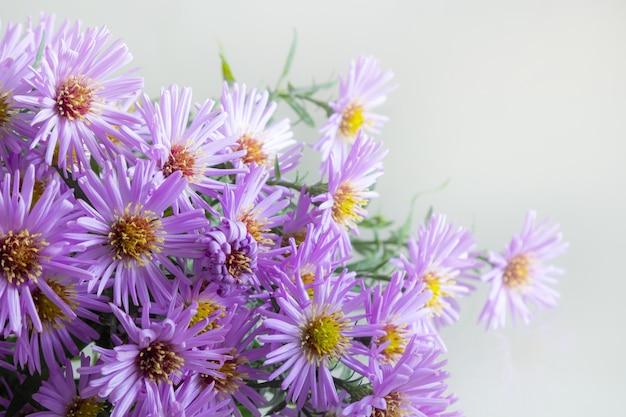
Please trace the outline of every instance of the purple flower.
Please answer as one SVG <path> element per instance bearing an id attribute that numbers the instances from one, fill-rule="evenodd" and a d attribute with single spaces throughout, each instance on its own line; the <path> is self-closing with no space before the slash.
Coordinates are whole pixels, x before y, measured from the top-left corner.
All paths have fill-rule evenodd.
<path id="1" fill-rule="evenodd" d="M 117 154 L 116 146 L 110 138 L 114 137 L 130 145 L 136 144 L 136 138 L 132 130 L 138 126 L 139 120 L 128 112 L 118 109 L 118 102 L 135 98 L 143 87 L 143 79 L 130 77 L 128 72 L 116 75 L 132 58 L 126 46 L 120 41 L 110 43 L 111 35 L 106 28 L 90 28 L 81 33 L 79 23 L 64 31 L 62 41 L 47 44 L 38 67 L 32 70 L 34 75 L 25 81 L 33 88 L 29 93 L 13 97 L 16 101 L 30 107 L 36 113 L 31 124 L 39 129 L 30 144 L 30 149 L 38 145 L 45 147 L 46 163 L 74 169 L 74 163 L 81 167 L 89 167 L 89 156 L 93 156 L 99 164 L 103 164 L 106 154 Z"/>
<path id="2" fill-rule="evenodd" d="M 267 311 L 263 324 L 271 333 L 259 337 L 259 341 L 272 346 L 264 365 L 279 365 L 270 376 L 270 381 L 284 375 L 281 387 L 287 394 L 287 400 L 296 403 L 301 410 L 307 400 L 317 411 L 326 411 L 340 402 L 331 371 L 339 362 L 352 370 L 361 367 L 356 355 L 363 352 L 363 346 L 353 338 L 384 336 L 380 325 L 356 324 L 363 314 L 358 312 L 366 302 L 368 295 L 366 291 L 355 293 L 350 290 L 357 282 L 353 274 L 344 271 L 339 277 L 319 277 L 323 282 L 315 287 L 311 298 L 302 282 L 297 281 L 293 284 L 286 278 L 283 288 L 275 292 L 274 298 L 279 308 L 278 312 Z M 294 289 L 286 290 L 286 285 L 292 285 Z"/>
<path id="3" fill-rule="evenodd" d="M 81 374 L 94 375 L 88 388 L 83 391 L 88 396 L 96 395 L 108 399 L 115 407 L 111 417 L 124 416 L 134 403 L 138 402 L 137 407 L 146 407 L 153 413 L 157 413 L 162 396 L 173 394 L 173 384 L 179 382 L 185 373 L 192 372 L 213 375 L 227 357 L 222 354 L 225 349 L 214 349 L 215 345 L 223 340 L 224 329 L 218 328 L 205 331 L 206 320 L 190 327 L 190 323 L 196 312 L 197 305 L 193 304 L 184 310 L 172 307 L 164 319 L 157 321 L 150 318 L 148 305 L 144 305 L 140 328 L 135 324 L 130 316 L 112 305 L 113 312 L 122 325 L 127 335 L 128 343 L 119 345 L 112 349 L 107 349 L 97 346 L 92 349 L 101 356 L 99 363 L 91 367 L 82 367 L 77 371 Z M 162 391 L 163 385 L 169 386 L 165 395 Z"/>
<path id="4" fill-rule="evenodd" d="M 321 137 L 313 147 L 322 152 L 322 171 L 326 172 L 329 167 L 323 163 L 328 160 L 333 153 L 340 160 L 344 160 L 349 150 L 350 145 L 356 140 L 357 134 L 363 129 L 369 134 L 378 134 L 387 117 L 375 113 L 374 109 L 385 102 L 387 93 L 396 87 L 387 85 L 393 76 L 391 71 L 381 71 L 378 62 L 371 57 L 362 56 L 357 60 L 351 62 L 349 72 L 346 79 L 340 77 L 339 94 L 337 101 L 329 103 L 333 113 L 325 124 L 320 129 Z"/>
<path id="5" fill-rule="evenodd" d="M 494 329 L 505 326 L 507 306 L 510 309 L 512 320 L 520 319 L 527 325 L 534 314 L 528 304 L 538 307 L 551 308 L 556 306 L 559 295 L 550 285 L 557 283 L 557 279 L 552 276 L 562 274 L 563 270 L 544 262 L 565 253 L 570 244 L 562 241 L 562 234 L 557 232 L 559 228 L 559 224 L 549 225 L 549 218 L 535 226 L 536 212 L 528 211 L 522 231 L 519 235 L 514 235 L 510 243 L 505 248 L 503 254 L 489 252 L 488 260 L 494 267 L 482 277 L 483 281 L 492 283 L 487 301 L 478 320 L 485 323 L 487 328 Z"/>
<path id="6" fill-rule="evenodd" d="M 149 303 L 153 300 L 160 306 L 169 305 L 172 283 L 166 276 L 161 267 L 178 279 L 187 280 L 180 267 L 169 258 L 180 257 L 192 258 L 202 256 L 195 244 L 198 235 L 194 232 L 209 225 L 201 209 L 166 216 L 165 211 L 188 184 L 180 172 L 172 174 L 156 187 L 153 182 L 155 171 L 154 162 L 141 160 L 130 171 L 123 157 L 118 156 L 113 164 L 107 162 L 101 179 L 91 170 L 78 180 L 81 188 L 89 200 L 91 205 L 79 199 L 84 214 L 72 226 L 72 233 L 66 234 L 83 249 L 75 257 L 88 263 L 95 277 L 88 283 L 90 292 L 97 286 L 98 295 L 111 283 L 113 287 L 113 302 L 127 310 L 129 296 L 135 305 Z"/>
<path id="7" fill-rule="evenodd" d="M 220 131 L 224 136 L 236 138 L 236 143 L 232 149 L 236 151 L 246 151 L 244 155 L 240 157 L 239 164 L 248 165 L 255 164 L 264 168 L 272 176 L 274 172 L 274 166 L 277 161 L 281 173 L 287 172 L 297 166 L 301 153 L 302 145 L 292 146 L 296 144 L 288 119 L 282 119 L 273 123 L 269 121 L 274 114 L 277 104 L 273 102 L 268 103 L 269 94 L 266 90 L 262 94 L 258 94 L 256 89 L 252 89 L 246 96 L 246 85 L 232 84 L 232 92 L 226 82 L 224 85 L 221 100 L 222 108 L 228 116 Z M 290 150 L 284 151 L 291 146 Z"/>
<path id="8" fill-rule="evenodd" d="M 483 265 L 472 252 L 476 245 L 476 241 L 468 230 L 460 227 L 455 229 L 454 223 L 446 224 L 446 216 L 438 214 L 433 214 L 427 224 L 420 225 L 417 236 L 417 240 L 411 236 L 408 243 L 409 259 L 403 255 L 391 261 L 408 273 L 405 285 L 410 288 L 416 285 L 424 285 L 432 294 L 426 305 L 430 310 L 433 322 L 437 328 L 456 322 L 459 318 L 459 307 L 457 299 L 469 294 L 475 288 L 467 282 L 477 279 L 474 270 Z"/>

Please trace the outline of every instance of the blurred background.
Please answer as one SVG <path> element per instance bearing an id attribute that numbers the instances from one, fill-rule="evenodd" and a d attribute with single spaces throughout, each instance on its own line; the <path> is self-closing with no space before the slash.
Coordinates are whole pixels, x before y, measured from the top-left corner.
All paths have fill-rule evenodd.
<path id="1" fill-rule="evenodd" d="M 540 312 L 531 325 L 489 332 L 475 324 L 487 292 L 482 285 L 472 298 L 462 300 L 462 321 L 441 333 L 446 343 L 450 388 L 459 398 L 457 405 L 470 417 L 626 415 L 626 403 L 618 397 L 626 386 L 626 368 L 622 301 L 626 288 L 624 269 L 618 261 L 624 259 L 626 154 L 626 3 L 622 0 L 432 1 L 234 1 L 228 2 L 110 0 L 106 2 L 4 2 L 0 20 L 24 21 L 42 11 L 57 13 L 58 19 L 81 19 L 86 26 L 108 26 L 115 37 L 125 40 L 145 81 L 145 91 L 153 96 L 172 83 L 191 87 L 198 102 L 221 92 L 220 43 L 238 80 L 262 88 L 276 84 L 296 30 L 299 43 L 289 79 L 295 85 L 326 81 L 347 71 L 349 61 L 363 54 L 375 55 L 384 69 L 391 69 L 399 86 L 380 110 L 391 117 L 380 138 L 390 150 L 385 162 L 385 173 L 377 188 L 381 198 L 369 208 L 401 223 L 409 213 L 412 196 L 450 182 L 444 189 L 421 196 L 413 207 L 414 218 L 422 219 L 430 206 L 454 222 L 473 229 L 481 248 L 499 251 L 520 228 L 529 207 L 559 222 L 571 251 L 555 263 L 567 270 L 558 287 L 562 297 L 558 309 Z M 294 129 L 298 139 L 311 144 L 317 139 L 316 131 L 299 124 Z M 309 151 L 304 169 L 317 173 L 315 155 Z"/>

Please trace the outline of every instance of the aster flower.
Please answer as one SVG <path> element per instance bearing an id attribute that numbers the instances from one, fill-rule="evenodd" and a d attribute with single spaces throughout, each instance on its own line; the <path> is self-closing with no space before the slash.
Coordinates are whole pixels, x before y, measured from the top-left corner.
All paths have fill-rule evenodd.
<path id="1" fill-rule="evenodd" d="M 339 94 L 337 101 L 329 103 L 333 113 L 325 124 L 320 129 L 321 137 L 313 147 L 322 153 L 322 171 L 326 171 L 328 166 L 323 163 L 330 158 L 332 152 L 338 160 L 345 160 L 350 146 L 356 139 L 358 133 L 362 130 L 371 135 L 379 133 L 387 117 L 374 112 L 375 108 L 386 102 L 386 94 L 396 87 L 388 84 L 393 76 L 391 71 L 381 71 L 378 62 L 371 57 L 362 56 L 357 60 L 351 62 L 347 78 L 340 77 Z"/>
<path id="2" fill-rule="evenodd" d="M 474 288 L 469 282 L 477 279 L 474 271 L 483 264 L 476 259 L 476 254 L 472 253 L 476 245 L 476 241 L 469 231 L 461 227 L 455 229 L 454 223 L 446 224 L 446 216 L 438 214 L 433 214 L 427 224 L 421 224 L 417 234 L 417 240 L 411 236 L 408 243 L 409 257 L 401 256 L 391 261 L 407 273 L 407 279 L 405 285 L 410 288 L 416 285 L 424 285 L 432 294 L 430 300 L 425 304 L 429 309 L 434 324 L 437 328 L 459 321 L 459 305 L 456 299 L 469 295 Z"/>
<path id="3" fill-rule="evenodd" d="M 74 374 L 71 360 L 65 359 L 63 368 L 53 362 L 48 363 L 50 374 L 49 378 L 43 382 L 37 393 L 33 394 L 33 399 L 37 401 L 47 411 L 40 411 L 29 414 L 30 416 L 41 417 L 58 417 L 75 416 L 96 417 L 98 413 L 104 410 L 106 406 L 104 399 L 96 395 L 85 395 L 84 392 L 89 383 L 89 376 L 85 375 L 81 375 L 77 384 L 74 378 Z M 88 367 L 91 359 L 81 354 L 81 367 Z"/>
<path id="4" fill-rule="evenodd" d="M 378 193 L 370 189 L 383 172 L 382 159 L 388 151 L 381 151 L 382 143 L 376 143 L 369 137 L 363 133 L 359 133 L 345 161 L 338 160 L 333 153 L 328 163 L 330 167 L 329 172 L 328 192 L 315 197 L 312 201 L 320 203 L 319 208 L 330 223 L 342 236 L 341 249 L 344 256 L 350 252 L 351 244 L 348 229 L 358 235 L 358 228 L 357 224 L 367 216 L 366 206 L 372 198 L 378 197 Z"/>
<path id="5" fill-rule="evenodd" d="M 489 251 L 488 260 L 492 265 L 492 269 L 482 277 L 483 281 L 491 283 L 491 287 L 487 301 L 478 320 L 485 323 L 487 328 L 495 329 L 499 327 L 504 327 L 506 320 L 506 312 L 508 306 L 514 323 L 519 318 L 527 325 L 533 315 L 532 306 L 539 308 L 551 308 L 556 306 L 559 295 L 550 285 L 557 283 L 557 279 L 552 276 L 565 272 L 561 269 L 545 262 L 566 252 L 569 244 L 562 241 L 562 235 L 558 232 L 559 224 L 550 225 L 549 217 L 535 226 L 537 214 L 533 211 L 528 211 L 521 234 L 514 236 L 502 254 Z"/>
<path id="6" fill-rule="evenodd" d="M 235 137 L 216 139 L 218 129 L 224 122 L 227 115 L 219 111 L 212 111 L 214 101 L 206 100 L 198 109 L 193 118 L 189 123 L 192 100 L 191 88 L 179 88 L 175 85 L 161 91 L 159 102 L 153 102 L 145 94 L 138 110 L 146 122 L 149 136 L 144 153 L 154 161 L 165 179 L 175 171 L 180 171 L 188 183 L 186 188 L 176 201 L 175 206 L 187 210 L 191 209 L 190 198 L 199 206 L 207 205 L 195 192 L 211 193 L 215 196 L 217 190 L 221 191 L 225 185 L 209 176 L 228 175 L 241 172 L 241 169 L 218 169 L 213 166 L 233 161 L 244 155 L 245 151 L 224 154 L 223 150 L 235 144 Z"/>
<path id="7" fill-rule="evenodd" d="M 133 59 L 122 41 L 110 43 L 111 35 L 106 28 L 90 28 L 82 32 L 78 23 L 65 31 L 60 45 L 50 44 L 46 46 L 39 66 L 33 70 L 33 76 L 25 80 L 33 89 L 27 94 L 13 97 L 16 101 L 31 108 L 36 113 L 30 123 L 38 129 L 30 144 L 30 148 L 45 146 L 46 163 L 73 169 L 75 164 L 81 167 L 89 166 L 89 156 L 93 156 L 99 164 L 103 164 L 105 155 L 118 153 L 116 147 L 110 138 L 112 136 L 130 145 L 136 145 L 137 140 L 133 132 L 139 121 L 135 116 L 117 108 L 117 103 L 137 96 L 143 86 L 143 79 L 130 77 L 129 73 L 113 76 Z M 58 154 L 58 159 L 54 161 L 54 153 Z"/>
<path id="8" fill-rule="evenodd" d="M 101 179 L 92 171 L 88 171 L 77 181 L 91 204 L 79 200 L 84 215 L 71 225 L 71 232 L 66 235 L 83 249 L 76 258 L 88 263 L 95 277 L 87 285 L 91 292 L 97 287 L 98 295 L 112 283 L 114 303 L 127 309 L 129 296 L 135 305 L 149 303 L 153 300 L 160 306 L 169 305 L 172 284 L 161 267 L 178 279 L 187 280 L 180 267 L 168 257 L 183 257 L 190 258 L 202 256 L 195 244 L 198 235 L 194 232 L 209 225 L 203 211 L 199 209 L 173 215 L 164 215 L 165 211 L 188 184 L 180 172 L 175 172 L 158 185 L 154 185 L 155 166 L 152 161 L 139 160 L 131 173 L 123 157 L 118 156 L 113 164 L 106 163 Z"/>
<path id="9" fill-rule="evenodd" d="M 265 91 L 259 95 L 255 87 L 246 95 L 246 86 L 235 83 L 230 88 L 225 81 L 221 99 L 221 106 L 228 116 L 220 131 L 225 137 L 236 137 L 236 143 L 232 149 L 236 151 L 245 150 L 245 154 L 239 158 L 239 164 L 247 165 L 254 164 L 261 166 L 272 176 L 276 160 L 281 173 L 288 172 L 296 166 L 301 155 L 302 145 L 293 146 L 297 142 L 293 139 L 293 135 L 288 118 L 275 122 L 269 123 L 278 105 L 274 102 L 268 103 L 269 93 Z"/>
<path id="10" fill-rule="evenodd" d="M 70 255 L 76 248 L 68 243 L 64 236 L 66 224 L 77 217 L 78 213 L 70 201 L 71 191 L 61 193 L 58 179 L 52 179 L 46 186 L 40 197 L 34 203 L 35 167 L 30 165 L 22 177 L 16 170 L 15 175 L 5 174 L 0 187 L 0 267 L 0 326 L 5 337 L 11 332 L 20 334 L 26 317 L 31 322 L 34 329 L 39 332 L 44 329 L 33 299 L 33 293 L 36 289 L 55 302 L 59 309 L 68 316 L 73 316 L 71 307 L 60 298 L 43 278 L 49 274 L 74 277 L 80 280 L 92 279 L 91 273 L 84 271 Z"/>
<path id="11" fill-rule="evenodd" d="M 351 290 L 357 282 L 353 273 L 349 273 L 344 270 L 339 277 L 319 277 L 323 282 L 316 286 L 311 299 L 304 285 L 299 281 L 292 283 L 286 276 L 283 287 L 274 293 L 274 298 L 279 308 L 278 312 L 267 311 L 263 324 L 270 334 L 259 336 L 259 341 L 272 345 L 264 365 L 278 365 L 268 379 L 273 380 L 284 374 L 281 388 L 286 391 L 287 401 L 292 401 L 301 409 L 306 402 L 319 411 L 326 411 L 339 403 L 336 387 L 330 370 L 340 363 L 351 369 L 361 367 L 356 356 L 363 351 L 362 346 L 354 339 L 358 337 L 376 337 L 385 335 L 380 329 L 382 325 L 355 324 L 363 315 L 356 312 L 367 302 L 368 292 L 353 293 Z M 288 285 L 294 286 L 289 290 L 284 289 Z"/>
<path id="12" fill-rule="evenodd" d="M 438 361 L 439 351 L 427 345 L 423 345 L 414 338 L 409 342 L 405 351 L 396 364 L 384 364 L 378 367 L 370 363 L 372 394 L 365 397 L 345 407 L 342 415 L 353 417 L 390 416 L 448 417 L 463 415 L 460 411 L 447 412 L 447 408 L 457 399 L 452 395 L 446 395 L 447 386 L 445 382 L 449 375 L 442 368 L 447 361 Z"/>
<path id="13" fill-rule="evenodd" d="M 206 321 L 189 326 L 198 306 L 194 304 L 184 310 L 172 307 L 164 319 L 157 321 L 150 318 L 149 305 L 144 305 L 139 328 L 130 316 L 111 305 L 114 314 L 124 328 L 128 338 L 128 343 L 119 345 L 110 350 L 97 346 L 92 349 L 101 356 L 96 366 L 82 367 L 78 370 L 79 374 L 93 375 L 88 388 L 83 391 L 86 396 L 98 395 L 109 400 L 115 407 L 111 415 L 113 417 L 123 416 L 138 401 L 137 407 L 147 407 L 151 413 L 158 415 L 158 408 L 162 397 L 172 395 L 173 383 L 177 383 L 186 372 L 192 372 L 213 375 L 227 357 L 222 354 L 223 349 L 213 349 L 215 345 L 223 340 L 224 329 L 218 328 L 205 331 Z M 167 395 L 162 392 L 163 385 L 168 386 Z"/>

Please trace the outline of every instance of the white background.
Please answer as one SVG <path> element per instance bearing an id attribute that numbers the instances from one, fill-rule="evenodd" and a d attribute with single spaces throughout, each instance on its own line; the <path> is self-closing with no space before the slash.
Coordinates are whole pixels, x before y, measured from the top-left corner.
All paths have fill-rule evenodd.
<path id="1" fill-rule="evenodd" d="M 174 83 L 191 86 L 198 101 L 219 95 L 221 83 L 217 44 L 221 42 L 238 80 L 262 87 L 275 84 L 296 28 L 299 40 L 291 79 L 296 85 L 346 72 L 350 60 L 363 53 L 376 56 L 385 68 L 393 69 L 398 87 L 381 110 L 391 117 L 381 138 L 390 150 L 378 189 L 382 197 L 372 207 L 401 222 L 408 213 L 413 194 L 435 188 L 449 178 L 451 183 L 443 190 L 420 198 L 413 212 L 420 219 L 431 205 L 457 223 L 474 228 L 481 247 L 500 251 L 513 233 L 520 229 L 527 208 L 536 208 L 541 218 L 550 215 L 559 222 L 572 249 L 556 263 L 568 270 L 558 287 L 562 296 L 559 308 L 540 313 L 531 325 L 487 333 L 475 323 L 487 290 L 482 286 L 472 299 L 463 300 L 463 321 L 442 333 L 449 349 L 450 388 L 460 397 L 458 404 L 471 417 L 626 415 L 624 342 L 623 301 L 625 292 L 624 253 L 626 98 L 626 3 L 622 1 L 460 1 L 280 1 L 182 2 L 117 0 L 104 2 L 4 1 L 0 19 L 20 21 L 42 9 L 95 26 L 107 25 L 116 37 L 123 38 L 134 55 L 149 94 L 156 95 L 161 87 Z M 297 127 L 298 139 L 312 143 L 317 137 L 313 130 Z"/>

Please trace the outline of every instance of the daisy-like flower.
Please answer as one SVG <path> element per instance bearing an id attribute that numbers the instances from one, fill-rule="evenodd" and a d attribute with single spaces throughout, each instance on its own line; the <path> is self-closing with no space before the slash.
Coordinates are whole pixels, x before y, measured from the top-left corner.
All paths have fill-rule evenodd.
<path id="1" fill-rule="evenodd" d="M 319 208 L 330 222 L 330 226 L 335 228 L 342 235 L 341 248 L 344 256 L 350 252 L 351 244 L 348 229 L 358 235 L 358 228 L 357 224 L 367 216 L 366 206 L 372 198 L 378 197 L 378 193 L 370 189 L 383 173 L 382 159 L 388 151 L 381 150 L 383 143 L 376 143 L 364 133 L 359 133 L 345 161 L 338 160 L 333 153 L 328 162 L 330 167 L 329 172 L 328 192 L 314 197 L 312 201 L 320 203 Z"/>
<path id="2" fill-rule="evenodd" d="M 192 93 L 190 88 L 179 89 L 176 85 L 162 91 L 159 102 L 153 102 L 145 94 L 138 112 L 145 120 L 150 137 L 145 152 L 148 157 L 156 162 L 157 167 L 165 179 L 174 172 L 180 171 L 189 184 L 176 201 L 176 206 L 186 210 L 191 209 L 190 198 L 199 206 L 207 205 L 194 191 L 214 194 L 216 190 L 222 191 L 224 183 L 210 178 L 210 176 L 227 175 L 241 172 L 241 169 L 218 169 L 213 166 L 234 161 L 245 154 L 244 150 L 233 153 L 223 153 L 224 149 L 232 146 L 235 142 L 235 137 L 215 139 L 217 129 L 223 124 L 226 116 L 222 111 L 212 111 L 214 101 L 206 100 L 198 109 L 193 119 L 189 122 L 192 102 Z"/>
<path id="3" fill-rule="evenodd" d="M 323 162 L 328 160 L 332 152 L 340 160 L 344 160 L 351 144 L 355 141 L 359 131 L 364 130 L 370 135 L 379 133 L 387 117 L 374 113 L 375 108 L 386 102 L 386 95 L 396 87 L 388 84 L 393 76 L 391 71 L 381 71 L 378 62 L 371 57 L 362 56 L 351 62 L 347 78 L 340 77 L 339 92 L 338 100 L 329 104 L 333 112 L 329 119 L 320 129 L 321 137 L 314 146 L 316 150 L 321 151 Z M 322 163 L 322 172 L 329 168 Z"/>
<path id="4" fill-rule="evenodd" d="M 446 395 L 447 385 L 445 381 L 450 375 L 442 369 L 446 362 L 438 359 L 440 352 L 430 346 L 419 343 L 416 337 L 409 341 L 405 351 L 396 364 L 383 364 L 379 367 L 370 362 L 370 373 L 372 394 L 365 397 L 345 407 L 341 415 L 353 417 L 383 417 L 408 416 L 431 417 L 462 417 L 462 411 L 447 411 L 448 406 L 457 400 L 452 394 Z"/>
<path id="5" fill-rule="evenodd" d="M 53 362 L 48 363 L 50 374 L 49 378 L 43 382 L 37 393 L 33 394 L 33 399 L 37 401 L 47 411 L 40 411 L 28 415 L 39 417 L 63 417 L 70 416 L 95 417 L 106 408 L 106 403 L 104 399 L 96 395 L 85 395 L 84 393 L 89 383 L 89 376 L 85 375 L 81 375 L 77 384 L 74 379 L 73 367 L 70 359 L 65 359 L 63 368 Z M 88 367 L 91 359 L 81 354 L 81 367 Z"/>
<path id="6" fill-rule="evenodd" d="M 236 151 L 244 150 L 245 154 L 239 158 L 239 164 L 248 165 L 255 164 L 264 168 L 272 176 L 274 172 L 274 166 L 277 160 L 281 174 L 287 172 L 296 167 L 301 154 L 302 145 L 292 146 L 297 143 L 293 138 L 289 120 L 285 119 L 271 123 L 269 123 L 278 105 L 274 102 L 268 103 L 269 94 L 266 90 L 260 95 L 254 87 L 247 95 L 245 84 L 241 85 L 235 83 L 230 88 L 225 81 L 221 99 L 221 106 L 228 116 L 220 131 L 225 137 L 233 137 L 237 139 L 232 149 Z"/>
<path id="7" fill-rule="evenodd" d="M 59 180 L 51 179 L 40 196 L 33 205 L 35 197 L 35 167 L 30 165 L 22 177 L 16 170 L 15 175 L 5 174 L 0 187 L 0 267 L 0 326 L 5 337 L 12 332 L 16 334 L 21 333 L 26 318 L 32 323 L 32 327 L 38 332 L 43 331 L 43 325 L 35 304 L 33 293 L 40 292 L 55 302 L 56 306 L 67 316 L 73 316 L 72 308 L 59 297 L 44 278 L 49 275 L 72 276 L 79 280 L 91 279 L 93 274 L 80 268 L 70 254 L 77 249 L 68 243 L 64 235 L 67 223 L 76 218 L 79 214 L 70 200 L 71 190 L 61 194 Z"/>
<path id="8" fill-rule="evenodd" d="M 429 309 L 434 324 L 437 328 L 456 322 L 459 318 L 459 306 L 457 299 L 469 294 L 474 288 L 469 282 L 477 279 L 473 271 L 483 264 L 476 259 L 476 255 L 472 252 L 476 245 L 476 241 L 469 231 L 461 227 L 455 228 L 454 224 L 446 224 L 446 216 L 438 214 L 433 214 L 427 224 L 421 224 L 417 234 L 417 241 L 413 236 L 409 237 L 408 248 L 408 259 L 403 255 L 391 261 L 407 273 L 406 287 L 410 288 L 416 285 L 424 285 L 431 293 L 431 299 L 425 304 Z"/>
<path id="9" fill-rule="evenodd" d="M 557 279 L 552 276 L 564 273 L 562 269 L 545 262 L 566 252 L 569 244 L 562 241 L 562 235 L 558 231 L 560 225 L 556 224 L 551 225 L 549 217 L 535 226 L 537 214 L 533 211 L 528 211 L 522 231 L 519 235 L 514 235 L 502 254 L 489 251 L 488 260 L 493 266 L 481 279 L 492 284 L 487 301 L 479 317 L 479 321 L 484 321 L 487 328 L 495 329 L 499 327 L 504 327 L 506 321 L 507 307 L 510 311 L 513 322 L 520 318 L 527 325 L 533 315 L 532 306 L 539 308 L 551 308 L 556 306 L 559 296 L 558 292 L 549 286 L 557 283 Z"/>
<path id="10" fill-rule="evenodd" d="M 170 304 L 172 282 L 167 278 L 161 267 L 178 279 L 187 280 L 180 267 L 173 262 L 169 257 L 181 257 L 192 258 L 202 256 L 195 244 L 198 235 L 194 232 L 209 225 L 201 208 L 169 216 L 164 213 L 186 186 L 187 182 L 180 172 L 175 172 L 158 185 L 154 185 L 155 166 L 153 162 L 142 160 L 130 171 L 123 157 L 119 156 L 114 162 L 105 164 L 102 179 L 92 171 L 87 171 L 79 180 L 79 184 L 91 205 L 79 199 L 84 216 L 76 220 L 67 236 L 81 246 L 82 250 L 76 258 L 89 263 L 95 278 L 88 283 L 90 292 L 97 286 L 97 294 L 101 293 L 111 283 L 113 287 L 113 300 L 115 305 L 122 306 L 127 310 L 129 296 L 135 305 L 149 303 L 153 300 L 162 307 Z"/>
<path id="11" fill-rule="evenodd" d="M 137 96 L 143 87 L 143 78 L 130 77 L 128 72 L 116 76 L 133 58 L 122 41 L 111 42 L 111 35 L 106 28 L 90 28 L 82 32 L 78 23 L 64 31 L 63 40 L 57 44 L 47 44 L 38 68 L 32 70 L 34 75 L 25 81 L 33 88 L 27 94 L 13 97 L 16 101 L 31 108 L 36 113 L 30 123 L 38 129 L 30 144 L 30 149 L 39 146 L 45 147 L 46 163 L 73 169 L 75 164 L 81 167 L 89 166 L 89 156 L 93 156 L 101 166 L 107 154 L 117 154 L 117 148 L 109 137 L 114 137 L 131 146 L 137 143 L 133 130 L 139 126 L 139 118 L 118 108 L 117 103 Z"/>
<path id="12" fill-rule="evenodd" d="M 172 307 L 163 320 L 156 321 L 149 317 L 149 304 L 143 306 L 140 328 L 135 324 L 131 317 L 112 305 L 113 313 L 123 327 L 128 337 L 128 343 L 119 345 L 110 350 L 96 346 L 92 349 L 101 356 L 96 366 L 82 367 L 78 370 L 79 374 L 93 375 L 89 385 L 83 392 L 86 396 L 98 396 L 108 399 L 114 406 L 112 417 L 125 416 L 128 410 L 137 402 L 136 407 L 145 407 L 152 413 L 158 415 L 158 407 L 164 394 L 162 390 L 163 384 L 170 388 L 165 390 L 168 396 L 173 394 L 173 384 L 179 382 L 182 375 L 188 371 L 216 375 L 216 371 L 227 357 L 222 354 L 224 349 L 214 349 L 215 345 L 223 340 L 224 328 L 205 330 L 206 320 L 189 326 L 198 306 L 194 304 L 184 310 Z"/>
<path id="13" fill-rule="evenodd" d="M 339 362 L 351 369 L 357 369 L 361 366 L 356 356 L 364 351 L 364 347 L 354 339 L 358 337 L 378 337 L 384 335 L 379 324 L 355 324 L 364 314 L 358 311 L 367 302 L 368 292 L 352 293 L 351 289 L 357 283 L 353 273 L 348 273 L 344 270 L 340 276 L 324 278 L 320 277 L 321 283 L 316 285 L 311 299 L 304 285 L 299 280 L 292 284 L 290 279 L 286 277 L 283 288 L 275 291 L 275 300 L 279 308 L 278 312 L 266 311 L 267 317 L 262 323 L 269 331 L 268 335 L 258 336 L 261 342 L 270 344 L 271 349 L 264 364 L 279 366 L 268 378 L 272 380 L 284 375 L 281 388 L 286 391 L 287 401 L 295 402 L 300 410 L 306 401 L 319 411 L 326 411 L 338 404 L 339 400 L 331 371 Z M 287 285 L 295 287 L 289 290 L 284 289 Z"/>

